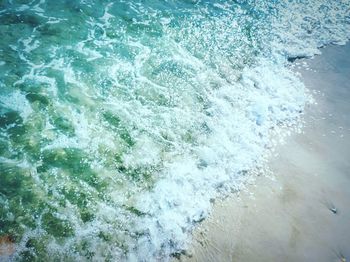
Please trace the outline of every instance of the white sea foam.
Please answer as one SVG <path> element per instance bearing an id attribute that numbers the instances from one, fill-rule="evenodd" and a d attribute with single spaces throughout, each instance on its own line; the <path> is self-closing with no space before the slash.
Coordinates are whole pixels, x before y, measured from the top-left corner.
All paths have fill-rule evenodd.
<path id="1" fill-rule="evenodd" d="M 255 167 L 264 161 L 266 149 L 270 144 L 271 128 L 274 128 L 274 135 L 278 134 L 279 130 L 277 124 L 287 121 L 295 121 L 309 98 L 303 85 L 291 71 L 262 60 L 261 65 L 243 72 L 242 80 L 234 89 L 229 86 L 223 87 L 213 94 L 211 98 L 214 117 L 206 121 L 211 130 L 210 135 L 202 140 L 200 145 L 192 148 L 193 152 L 182 155 L 172 160 L 165 169 L 164 179 L 158 182 L 152 191 L 142 194 L 138 197 L 137 208 L 143 212 L 150 215 L 146 222 L 148 230 L 146 235 L 139 240 L 136 250 L 137 260 L 151 260 L 155 257 L 160 257 L 169 252 L 185 249 L 188 239 L 187 232 L 191 231 L 195 221 L 199 221 L 208 215 L 210 207 L 210 199 L 217 197 L 218 192 L 226 192 L 233 188 L 238 189 L 247 178 L 241 173 Z M 168 250 L 163 249 L 166 242 Z M 231 102 L 240 100 L 239 104 Z M 143 224 L 138 225 L 144 228 Z M 246 110 L 241 110 L 242 106 Z M 141 223 L 145 223 L 144 218 Z"/>
<path id="2" fill-rule="evenodd" d="M 5 96 L 0 96 L 0 103 L 2 106 L 11 110 L 19 112 L 24 121 L 27 121 L 28 118 L 33 111 L 29 103 L 24 94 L 23 94 L 19 91 L 17 90 Z"/>
<path id="3" fill-rule="evenodd" d="M 331 43 L 343 43 L 349 36 L 349 3 L 345 1 L 314 1 L 307 3 L 276 2 L 276 14 L 271 14 L 269 2 L 247 1 L 246 5 L 231 6 L 235 3 L 216 3 L 214 7 L 225 11 L 216 16 L 211 7 L 196 5 L 187 17 L 187 1 L 180 17 L 146 6 L 131 2 L 112 3 L 93 9 L 91 3 L 69 9 L 69 19 L 42 12 L 45 0 L 34 7 L 47 22 L 39 42 L 34 39 L 37 28 L 21 41 L 25 48 L 21 49 L 14 45 L 12 49 L 29 68 L 13 86 L 18 87 L 27 83 L 35 83 L 42 94 L 49 96 L 50 106 L 35 112 L 43 121 L 41 153 L 47 151 L 57 153 L 58 158 L 66 155 L 65 149 L 79 150 L 88 156 L 90 167 L 107 185 L 101 192 L 83 179 L 75 181 L 70 171 L 53 166 L 44 177 L 38 173 L 42 159 L 29 168 L 36 183 L 33 191 L 46 196 L 50 190 L 49 206 L 55 208 L 54 217 L 69 222 L 75 233 L 61 241 L 46 233 L 40 215 L 35 229 L 27 229 L 19 243 L 16 255 L 26 248 L 27 241 L 32 238 L 45 238 L 48 254 L 53 257 L 65 257 L 75 260 L 84 260 L 88 255 L 97 261 L 108 257 L 114 260 L 146 261 L 169 260 L 171 254 L 184 250 L 189 240 L 189 235 L 195 224 L 210 214 L 210 200 L 242 187 L 248 177 L 247 172 L 264 164 L 267 150 L 285 133 L 282 127 L 296 124 L 305 105 L 312 98 L 296 75 L 286 67 L 287 58 L 308 57 L 319 53 L 319 46 Z M 18 90 L 0 97 L 3 106 L 20 113 L 23 119 L 30 119 L 34 112 L 23 92 Z M 77 36 L 56 29 L 58 25 L 79 19 L 77 9 L 80 13 L 96 14 L 96 19 L 91 15 Z M 70 190 L 86 197 L 87 209 L 94 215 L 92 220 L 83 222 L 80 207 L 61 192 Z M 66 120 L 66 131 L 55 126 L 55 118 Z M 56 33 L 63 42 L 69 37 L 73 38 L 71 43 L 58 45 Z M 40 51 L 45 46 L 48 55 L 44 60 Z M 75 253 L 71 251 L 73 246 L 77 249 Z"/>

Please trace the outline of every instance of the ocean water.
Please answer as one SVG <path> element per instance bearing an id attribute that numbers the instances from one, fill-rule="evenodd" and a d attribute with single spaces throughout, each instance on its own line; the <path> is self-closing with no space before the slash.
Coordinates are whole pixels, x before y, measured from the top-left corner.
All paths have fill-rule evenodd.
<path id="1" fill-rule="evenodd" d="M 263 163 L 267 151 L 288 126 L 294 126 L 311 97 L 302 82 L 288 67 L 292 60 L 321 53 L 319 48 L 328 44 L 344 44 L 350 36 L 350 0 L 310 0 L 269 1 L 239 0 L 235 1 L 155 0 L 116 1 L 68 0 L 3 0 L 0 4 L 0 236 L 15 243 L 15 252 L 0 259 L 17 261 L 165 261 L 186 249 L 192 228 L 209 214 L 211 200 L 241 186 L 247 178 L 247 173 Z"/>

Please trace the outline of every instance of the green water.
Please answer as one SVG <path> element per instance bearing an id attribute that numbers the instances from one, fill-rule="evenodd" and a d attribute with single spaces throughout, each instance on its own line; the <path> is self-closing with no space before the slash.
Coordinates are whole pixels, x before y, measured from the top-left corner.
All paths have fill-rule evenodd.
<path id="1" fill-rule="evenodd" d="M 288 4 L 271 1 L 91 1 L 71 1 L 18 1 L 0 1 L 0 237 L 10 236 L 16 246 L 16 252 L 10 259 L 21 261 L 71 261 L 102 258 L 107 261 L 132 260 L 130 254 L 135 252 L 138 261 L 142 257 L 165 258 L 183 248 L 175 232 L 158 236 L 155 241 L 148 223 L 157 221 L 168 207 L 155 203 L 158 211 L 140 208 L 140 198 L 157 190 L 158 181 L 167 181 L 170 167 L 188 160 L 194 163 L 184 187 L 203 184 L 203 192 L 208 191 L 207 204 L 214 188 L 204 183 L 196 172 L 212 172 L 236 174 L 254 164 L 267 142 L 267 130 L 276 123 L 289 118 L 302 107 L 304 98 L 284 101 L 276 92 L 262 89 L 256 93 L 257 84 L 247 87 L 241 83 L 243 71 L 258 66 L 261 57 L 278 66 L 282 56 L 292 52 L 278 47 L 282 34 L 274 23 L 281 21 Z M 267 96 L 282 101 L 270 104 L 266 125 L 261 124 L 263 118 L 253 119 L 251 109 L 259 92 L 262 101 Z M 217 153 L 218 162 L 205 160 L 199 152 L 206 146 L 215 152 L 216 136 L 227 139 L 228 150 Z M 189 231 L 186 225 L 196 220 L 182 210 L 178 229 L 185 235 Z M 307 40 L 314 49 L 321 43 L 329 41 L 326 36 L 320 40 L 309 33 Z M 154 249 L 146 252 L 138 247 L 148 240 Z M 186 206 L 186 201 L 169 202 L 169 207 Z M 308 22 L 308 30 L 317 33 L 317 25 Z M 348 6 L 347 1 L 340 1 L 336 7 Z M 288 50 L 305 50 L 297 44 Z M 291 103 L 286 111 L 281 104 Z M 293 101 L 300 99 L 300 104 L 292 105 Z M 304 91 L 298 88 L 301 98 Z M 161 232 L 167 225 L 159 226 Z M 231 113 L 224 112 L 228 106 Z"/>

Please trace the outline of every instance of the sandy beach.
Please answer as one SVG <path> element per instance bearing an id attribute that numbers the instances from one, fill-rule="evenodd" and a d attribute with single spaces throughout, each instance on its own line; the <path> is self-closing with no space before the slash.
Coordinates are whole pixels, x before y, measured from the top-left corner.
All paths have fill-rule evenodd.
<path id="1" fill-rule="evenodd" d="M 312 59 L 298 60 L 294 66 L 295 70 L 301 74 L 301 78 L 317 102 L 306 109 L 302 133 L 287 137 L 285 143 L 277 147 L 276 153 L 269 161 L 270 174 L 260 176 L 243 191 L 235 194 L 224 200 L 215 203 L 211 216 L 203 222 L 194 233 L 194 239 L 188 256 L 181 256 L 180 261 L 350 261 L 350 116 L 350 44 L 344 46 L 330 46 L 322 49 L 322 54 Z"/>

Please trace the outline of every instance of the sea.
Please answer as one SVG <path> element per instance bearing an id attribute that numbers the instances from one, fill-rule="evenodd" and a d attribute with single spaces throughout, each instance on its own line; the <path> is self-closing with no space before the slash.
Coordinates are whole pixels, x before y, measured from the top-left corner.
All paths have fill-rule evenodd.
<path id="1" fill-rule="evenodd" d="M 324 45 L 345 44 L 350 36 L 350 0 L 114 0 L 1 0 L 0 5 L 0 243 L 13 245 L 11 252 L 0 254 L 0 260 L 11 261 L 169 261 L 185 251 L 191 240 L 191 231 L 210 213 L 211 203 L 216 199 L 241 188 L 253 170 L 264 166 L 267 153 L 277 140 L 297 124 L 312 96 L 291 66 L 295 60 L 320 54 Z"/>

